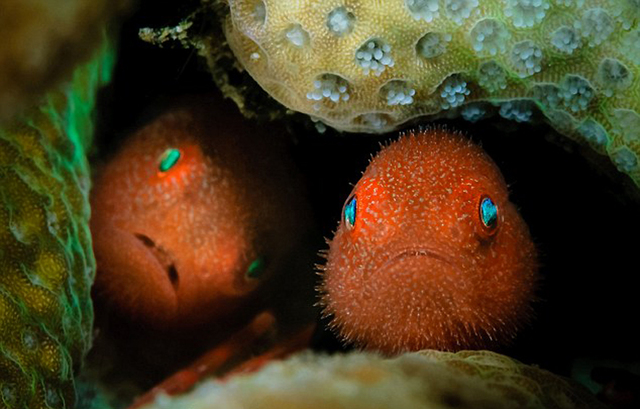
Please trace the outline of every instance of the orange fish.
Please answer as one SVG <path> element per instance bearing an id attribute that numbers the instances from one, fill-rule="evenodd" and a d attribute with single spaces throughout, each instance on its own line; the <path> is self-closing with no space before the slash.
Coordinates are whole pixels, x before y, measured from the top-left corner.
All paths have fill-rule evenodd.
<path id="1" fill-rule="evenodd" d="M 273 290 L 284 283 L 296 282 L 303 271 L 286 271 L 300 246 L 300 238 L 309 225 L 299 184 L 286 157 L 280 136 L 245 120 L 232 104 L 211 101 L 200 98 L 168 111 L 135 133 L 99 173 L 91 198 L 92 212 L 91 226 L 98 269 L 96 287 L 99 294 L 132 320 L 165 330 L 184 328 L 223 320 L 226 329 L 249 321 L 274 298 Z M 274 276 L 279 276 L 279 284 L 274 284 Z"/>
<path id="2" fill-rule="evenodd" d="M 332 316 L 331 324 L 343 338 L 359 346 L 389 354 L 428 348 L 454 350 L 490 347 L 508 343 L 530 317 L 537 279 L 536 252 L 527 227 L 508 197 L 508 189 L 498 168 L 481 149 L 457 133 L 438 128 L 409 133 L 383 149 L 371 162 L 344 205 L 341 221 L 329 249 L 320 292 L 325 314 Z"/>

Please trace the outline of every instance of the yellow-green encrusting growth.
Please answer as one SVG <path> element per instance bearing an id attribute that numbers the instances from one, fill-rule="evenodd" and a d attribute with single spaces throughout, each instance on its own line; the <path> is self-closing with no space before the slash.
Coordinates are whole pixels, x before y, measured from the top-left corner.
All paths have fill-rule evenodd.
<path id="1" fill-rule="evenodd" d="M 628 174 L 640 186 L 640 1 L 634 0 L 227 0 L 229 7 L 225 30 L 229 44 L 242 65 L 269 94 L 290 109 L 308 114 L 314 119 L 340 130 L 363 132 L 388 132 L 413 119 L 425 116 L 462 116 L 472 122 L 494 113 L 521 123 L 541 116 L 562 133 L 608 156 L 619 170 Z"/>
<path id="2" fill-rule="evenodd" d="M 70 82 L 45 95 L 40 104 L 7 121 L 0 124 L 0 408 L 72 408 L 75 400 L 73 373 L 90 347 L 93 317 L 93 311 L 89 292 L 95 270 L 88 220 L 90 214 L 88 196 L 90 182 L 86 151 L 91 143 L 92 127 L 92 113 L 98 85 L 109 79 L 115 53 L 106 43 L 92 61 L 76 69 Z"/>

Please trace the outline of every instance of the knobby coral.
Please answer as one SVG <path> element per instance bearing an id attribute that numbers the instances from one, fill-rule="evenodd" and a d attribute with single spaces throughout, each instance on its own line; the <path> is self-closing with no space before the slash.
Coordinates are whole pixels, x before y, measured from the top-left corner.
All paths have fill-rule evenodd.
<path id="1" fill-rule="evenodd" d="M 0 261 L 0 399 L 0 407 L 31 408 L 72 408 L 75 400 L 73 373 L 91 344 L 93 311 L 89 292 L 95 270 L 88 221 L 90 215 L 88 196 L 90 181 L 86 151 L 90 144 L 93 129 L 91 112 L 95 101 L 97 85 L 108 81 L 115 54 L 105 37 L 104 44 L 93 60 L 75 71 L 70 82 L 46 94 L 40 103 L 0 126 Z"/>
<path id="2" fill-rule="evenodd" d="M 608 155 L 617 168 L 640 184 L 640 5 L 637 0 L 395 0 L 381 2 L 368 0 L 287 1 L 283 0 L 228 0 L 229 12 L 225 24 L 226 39 L 242 65 L 269 94 L 290 109 L 304 113 L 339 130 L 363 132 L 387 132 L 417 117 L 460 114 L 467 119 L 477 120 L 496 110 L 501 116 L 521 122 L 531 120 L 540 115 L 560 132 Z"/>
<path id="3" fill-rule="evenodd" d="M 301 354 L 285 361 L 272 363 L 253 375 L 235 377 L 225 382 L 211 380 L 203 383 L 188 395 L 174 398 L 163 396 L 143 409 L 202 409 L 223 407 L 230 409 L 257 409 L 279 407 L 295 409 L 318 409 L 339 407 L 358 408 L 431 408 L 436 409 L 459 408 L 536 408 L 540 409 L 605 408 L 587 390 L 571 381 L 554 375 L 547 371 L 524 364 L 499 354 L 486 351 L 463 351 L 456 354 L 429 350 L 416 353 L 408 353 L 393 359 L 384 359 L 377 355 L 362 353 L 328 356 Z"/>

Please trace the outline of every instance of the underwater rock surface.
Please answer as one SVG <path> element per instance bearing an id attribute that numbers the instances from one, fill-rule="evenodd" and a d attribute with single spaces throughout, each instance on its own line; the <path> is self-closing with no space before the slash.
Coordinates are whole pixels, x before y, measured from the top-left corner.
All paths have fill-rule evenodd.
<path id="1" fill-rule="evenodd" d="M 636 184 L 640 184 L 640 25 L 640 4 L 631 0 L 544 0 L 533 2 L 526 0 L 397 0 L 381 2 L 361 0 L 345 4 L 334 1 L 228 0 L 230 11 L 224 26 L 229 44 L 242 65 L 269 94 L 290 109 L 308 114 L 315 119 L 342 131 L 383 133 L 395 129 L 408 121 L 422 116 L 459 115 L 474 121 L 496 111 L 504 117 L 521 122 L 533 120 L 542 113 L 543 118 L 560 132 L 608 156 L 621 172 L 629 174 Z"/>
<path id="2" fill-rule="evenodd" d="M 374 354 L 358 353 L 330 356 L 302 354 L 285 361 L 272 363 L 256 374 L 235 377 L 225 382 L 206 381 L 188 395 L 175 398 L 163 396 L 143 409 L 206 409 L 210 408 L 245 409 L 279 408 L 316 409 L 341 407 L 350 409 L 367 408 L 445 409 L 450 408 L 531 408 L 550 409 L 605 408 L 587 390 L 571 381 L 496 353 L 485 351 L 463 351 L 456 354 L 429 350 L 415 353 L 409 353 L 393 359 L 385 359 Z"/>

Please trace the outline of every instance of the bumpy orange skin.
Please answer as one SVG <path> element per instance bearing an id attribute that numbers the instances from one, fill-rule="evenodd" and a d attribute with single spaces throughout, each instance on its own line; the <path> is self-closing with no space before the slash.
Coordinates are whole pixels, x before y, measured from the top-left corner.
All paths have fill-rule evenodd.
<path id="1" fill-rule="evenodd" d="M 262 284 L 271 278 L 291 252 L 305 224 L 297 191 L 275 135 L 244 120 L 233 105 L 197 99 L 165 113 L 133 135 L 101 171 L 91 198 L 93 212 L 91 226 L 98 269 L 96 285 L 98 293 L 132 319 L 163 329 L 183 328 L 224 319 L 225 326 L 233 326 L 236 321 L 247 320 L 261 305 Z M 160 157 L 169 148 L 179 149 L 182 155 L 175 165 L 164 173 L 159 169 Z M 247 276 L 248 268 L 260 256 L 266 261 L 266 270 L 258 277 Z"/>
<path id="2" fill-rule="evenodd" d="M 536 253 L 526 225 L 508 198 L 508 189 L 497 167 L 482 150 L 460 135 L 443 129 L 431 129 L 406 135 L 382 150 L 371 162 L 352 192 L 358 202 L 354 226 L 346 222 L 344 215 L 330 246 L 321 289 L 325 312 L 333 316 L 332 324 L 344 338 L 362 347 L 391 354 L 428 348 L 455 350 L 492 347 L 509 342 L 529 317 L 537 279 Z M 482 198 L 489 196 L 498 207 L 497 224 L 494 229 L 487 228 L 480 219 L 479 205 Z"/>

